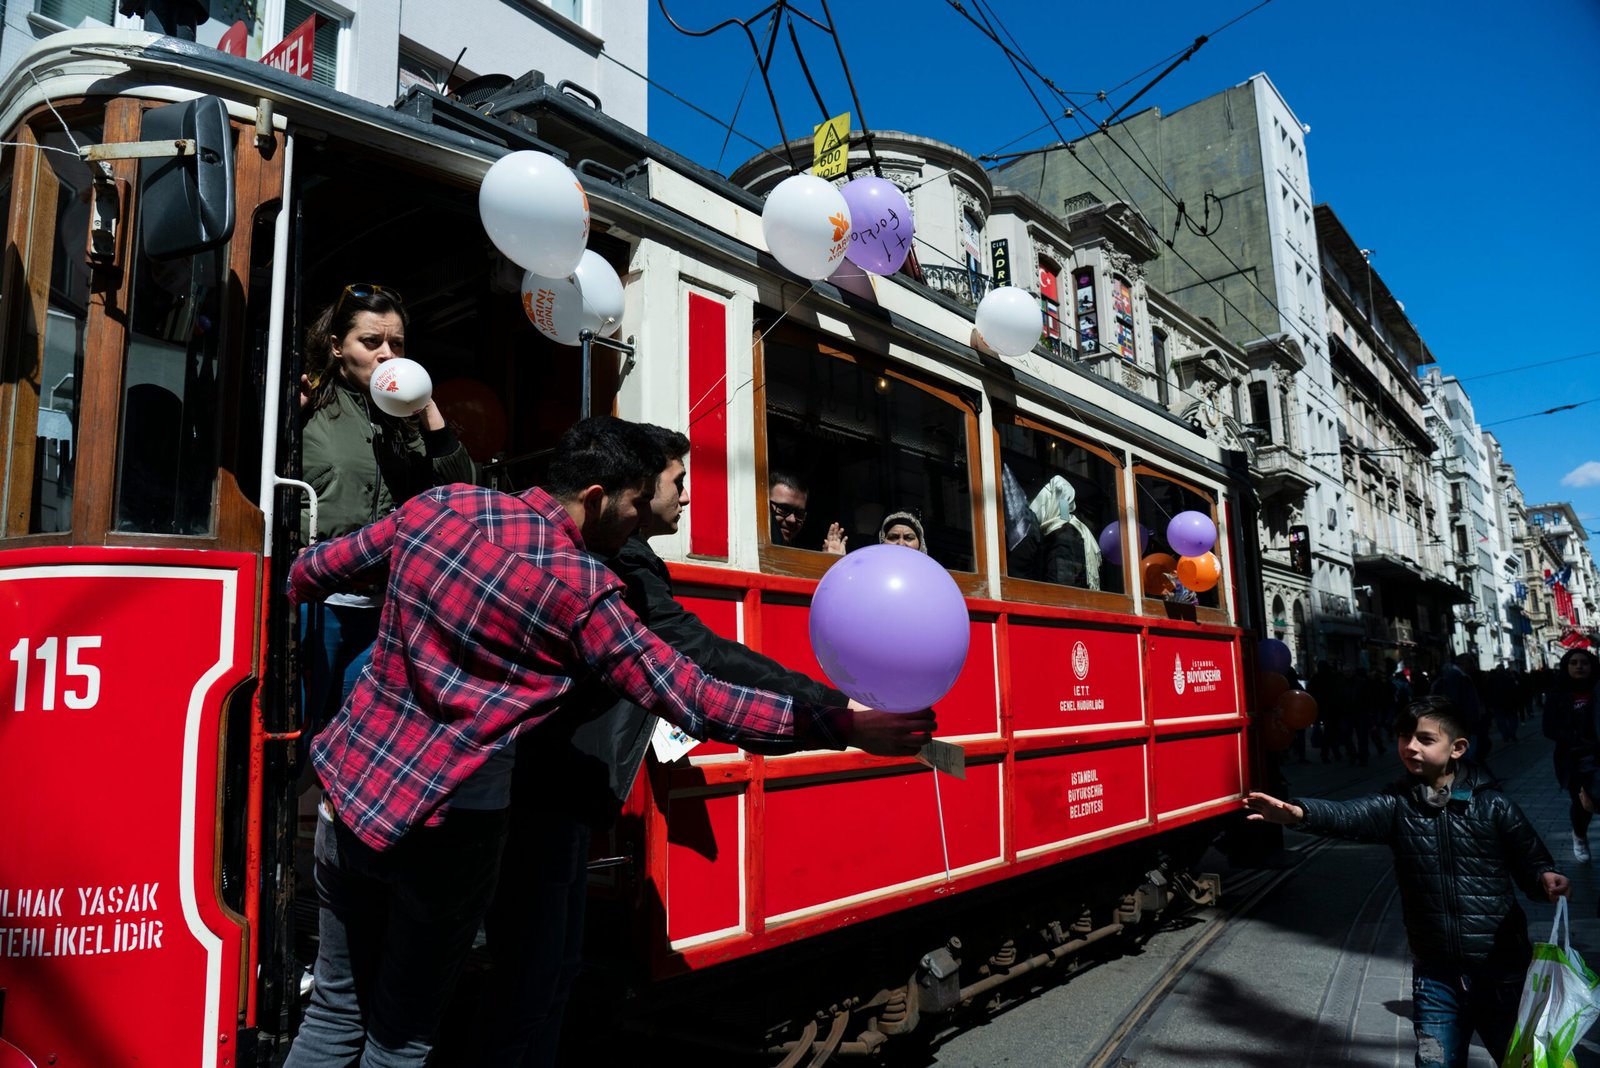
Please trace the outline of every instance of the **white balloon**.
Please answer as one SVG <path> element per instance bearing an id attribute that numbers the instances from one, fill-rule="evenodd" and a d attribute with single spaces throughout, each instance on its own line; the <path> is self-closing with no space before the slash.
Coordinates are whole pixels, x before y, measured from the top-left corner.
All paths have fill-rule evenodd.
<path id="1" fill-rule="evenodd" d="M 983 297 L 976 310 L 975 323 L 978 335 L 987 347 L 1003 356 L 1020 356 L 1032 350 L 1038 342 L 1043 329 L 1042 312 L 1037 299 L 1027 291 L 1015 286 L 1004 286 L 992 290 Z"/>
<path id="2" fill-rule="evenodd" d="M 591 250 L 586 250 L 574 273 L 582 296 L 584 317 L 583 326 L 599 336 L 610 336 L 620 329 L 625 302 L 623 285 L 616 272 L 603 257 Z"/>
<path id="3" fill-rule="evenodd" d="M 830 276 L 849 249 L 850 211 L 843 197 L 834 185 L 814 175 L 800 174 L 785 179 L 768 195 L 762 216 L 763 232 L 770 251 L 785 268 L 806 279 L 821 280 Z"/>
<path id="4" fill-rule="evenodd" d="M 382 411 L 392 416 L 405 417 L 417 414 L 430 402 L 432 391 L 431 377 L 418 362 L 403 358 L 393 358 L 382 362 L 374 371 L 370 380 L 369 391 L 373 401 Z"/>
<path id="5" fill-rule="evenodd" d="M 570 274 L 577 266 L 586 247 L 590 225 L 587 197 L 573 172 L 553 156 L 543 152 L 522 149 L 496 160 L 483 179 L 479 196 L 480 218 L 489 237 L 502 253 L 523 268 L 552 278 Z"/>
<path id="6" fill-rule="evenodd" d="M 526 272 L 522 284 L 523 307 L 529 319 L 541 333 L 560 344 L 578 345 L 582 331 L 587 329 L 597 336 L 606 336 L 618 330 L 624 306 L 624 296 L 621 281 L 605 259 L 591 250 L 586 250 L 576 270 L 570 275 L 554 278 Z"/>

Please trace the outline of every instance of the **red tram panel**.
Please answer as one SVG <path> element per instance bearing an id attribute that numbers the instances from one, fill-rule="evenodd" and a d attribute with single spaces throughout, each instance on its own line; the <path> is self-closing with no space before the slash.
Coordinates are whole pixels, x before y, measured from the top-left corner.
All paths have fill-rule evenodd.
<path id="1" fill-rule="evenodd" d="M 0 780 L 30 807 L 6 815 L 0 864 L 0 986 L 8 990 L 7 1039 L 62 1065 L 126 1063 L 230 1066 L 236 1055 L 228 1043 L 240 1010 L 242 922 L 223 907 L 217 885 L 221 743 L 224 715 L 249 715 L 248 702 L 230 698 L 237 684 L 251 674 L 257 559 L 247 554 L 64 547 L 10 552 L 0 570 L 0 645 L 9 655 L 0 681 L 8 713 L 0 717 Z"/>

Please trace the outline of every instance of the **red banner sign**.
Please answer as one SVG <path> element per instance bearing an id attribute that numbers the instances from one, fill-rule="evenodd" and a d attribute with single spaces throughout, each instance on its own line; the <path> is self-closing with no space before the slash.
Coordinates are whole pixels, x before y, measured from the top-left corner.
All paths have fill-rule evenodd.
<path id="1" fill-rule="evenodd" d="M 1012 621 L 1009 630 L 1013 727 L 1020 733 L 1054 729 L 1085 728 L 1137 724 L 1144 721 L 1140 687 L 1139 640 L 1136 632 Z"/>
<path id="2" fill-rule="evenodd" d="M 1151 713 L 1157 722 L 1181 719 L 1240 714 L 1242 707 L 1237 682 L 1237 646 L 1227 638 L 1193 638 L 1151 634 L 1147 646 L 1147 667 Z"/>
<path id="3" fill-rule="evenodd" d="M 8 553 L 0 574 L 0 839 L 0 987 L 7 988 L 5 1038 L 41 1064 L 180 1064 L 221 1067 L 236 1060 L 231 1040 L 239 1008 L 241 926 L 218 900 L 221 725 L 228 695 L 251 671 L 255 559 L 241 554 L 78 549 Z"/>
<path id="4" fill-rule="evenodd" d="M 309 80 L 313 77 L 314 47 L 315 32 L 322 20 L 322 16 L 315 13 L 288 34 L 262 58 L 262 63 Z"/>

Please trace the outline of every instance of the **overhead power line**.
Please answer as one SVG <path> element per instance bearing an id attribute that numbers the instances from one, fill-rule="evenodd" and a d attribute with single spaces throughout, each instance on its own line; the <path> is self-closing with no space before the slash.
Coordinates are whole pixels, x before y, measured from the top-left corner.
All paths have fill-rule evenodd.
<path id="1" fill-rule="evenodd" d="M 1541 361 L 1526 363 L 1495 371 L 1467 376 L 1455 376 L 1458 381 L 1467 381 L 1494 377 L 1521 372 L 1547 366 L 1596 356 L 1600 356 L 1600 349 L 1564 357 Z"/>

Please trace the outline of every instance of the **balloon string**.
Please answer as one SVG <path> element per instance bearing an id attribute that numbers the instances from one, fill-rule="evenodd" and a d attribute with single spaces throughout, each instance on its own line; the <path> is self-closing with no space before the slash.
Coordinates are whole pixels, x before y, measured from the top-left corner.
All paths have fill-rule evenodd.
<path id="1" fill-rule="evenodd" d="M 939 771 L 933 768 L 932 772 L 935 790 L 936 803 L 943 856 L 945 880 L 945 885 L 935 892 L 948 892 L 952 879 L 942 799 L 939 782 Z"/>
<path id="2" fill-rule="evenodd" d="M 812 280 L 807 288 L 788 305 L 782 312 L 755 340 L 753 345 L 760 345 L 766 337 L 815 287 L 817 280 Z M 690 427 L 716 409 L 716 405 L 698 418 L 693 414 L 713 393 L 725 383 L 727 376 L 726 371 L 696 400 L 689 406 Z M 729 397 L 729 402 L 745 386 L 753 383 L 753 377 L 738 385 Z"/>

